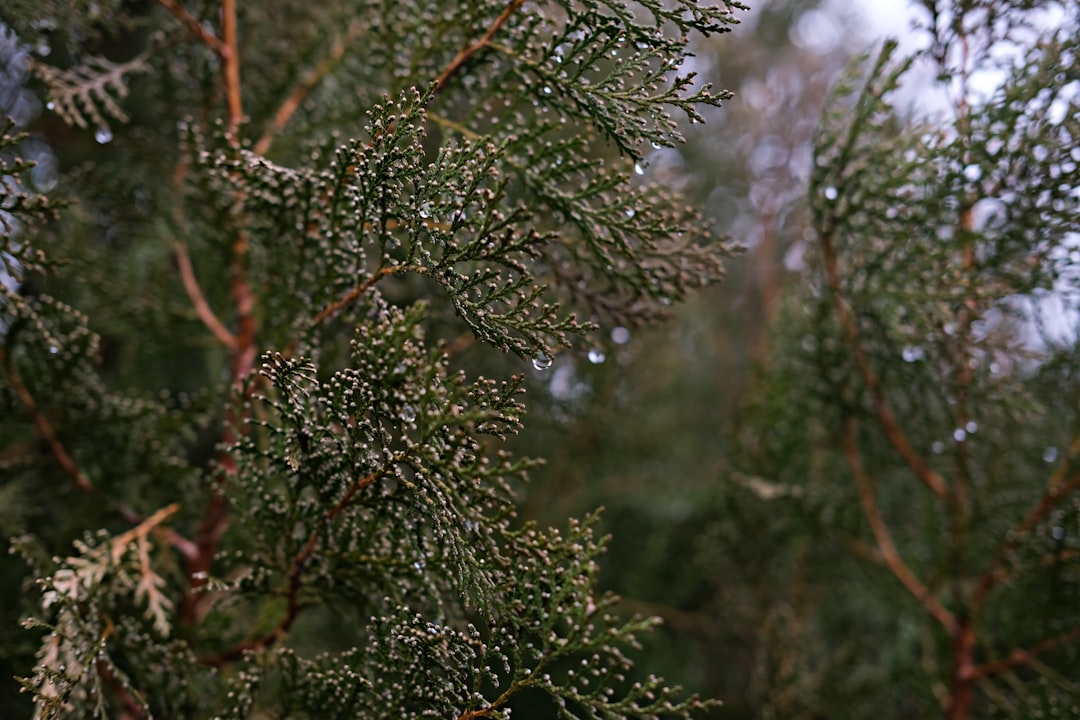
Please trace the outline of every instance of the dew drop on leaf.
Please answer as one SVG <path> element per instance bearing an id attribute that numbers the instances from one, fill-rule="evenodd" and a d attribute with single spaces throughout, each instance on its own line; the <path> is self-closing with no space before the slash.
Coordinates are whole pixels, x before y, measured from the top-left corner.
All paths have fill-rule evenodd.
<path id="1" fill-rule="evenodd" d="M 532 359 L 532 366 L 538 371 L 543 371 L 551 367 L 553 360 L 549 355 L 542 353 Z"/>

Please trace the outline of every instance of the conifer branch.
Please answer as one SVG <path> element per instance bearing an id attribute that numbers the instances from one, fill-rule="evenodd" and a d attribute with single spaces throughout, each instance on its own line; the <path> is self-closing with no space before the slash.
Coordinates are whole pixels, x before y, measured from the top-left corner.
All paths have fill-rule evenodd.
<path id="1" fill-rule="evenodd" d="M 222 26 L 223 44 L 219 52 L 224 65 L 223 70 L 228 107 L 228 127 L 235 140 L 235 134 L 243 118 L 239 64 L 240 60 L 238 47 L 237 28 L 236 0 L 222 0 Z"/>
<path id="2" fill-rule="evenodd" d="M 269 126 L 253 147 L 255 154 L 264 155 L 270 148 L 276 135 L 285 127 L 293 115 L 309 95 L 326 77 L 342 59 L 350 45 L 360 33 L 360 23 L 353 23 L 346 35 L 335 40 L 327 56 L 315 67 L 309 70 L 294 90 L 283 102 L 276 112 Z"/>
<path id="3" fill-rule="evenodd" d="M 498 31 L 512 15 L 519 8 L 524 4 L 524 0 L 510 0 L 502 12 L 495 20 L 481 38 L 461 50 L 455 57 L 444 69 L 435 81 L 433 87 L 433 92 L 438 92 L 443 88 L 452 75 L 458 71 L 475 54 L 489 45 Z"/>
<path id="4" fill-rule="evenodd" d="M 164 7 L 185 26 L 197 38 L 220 55 L 223 53 L 223 45 L 220 39 L 202 25 L 183 7 L 175 0 L 159 0 L 160 4 Z"/>
<path id="5" fill-rule="evenodd" d="M 217 318 L 202 292 L 195 275 L 186 244 L 182 242 L 177 242 L 175 248 L 177 263 L 184 286 L 198 316 L 206 326 L 223 345 L 231 350 L 236 348 L 236 338 Z"/>
<path id="6" fill-rule="evenodd" d="M 949 632 L 953 632 L 957 627 L 957 621 L 954 615 L 944 607 L 940 603 L 931 591 L 918 579 L 905 563 L 896 548 L 886 525 L 880 514 L 874 494 L 872 483 L 863 466 L 857 443 L 857 428 L 855 419 L 849 417 L 845 422 L 843 444 L 845 457 L 857 488 L 866 518 L 869 523 L 878 548 L 885 563 L 892 573 L 934 618 Z"/>
<path id="7" fill-rule="evenodd" d="M 304 568 L 318 544 L 321 537 L 320 531 L 316 530 L 310 535 L 301 549 L 292 559 L 288 573 L 288 584 L 286 594 L 287 605 L 285 615 L 275 627 L 261 637 L 244 641 L 229 649 L 215 655 L 198 659 L 201 664 L 219 667 L 242 657 L 244 653 L 250 650 L 263 649 L 273 644 L 287 633 L 298 617 L 300 609 L 299 592 Z M 360 491 L 376 482 L 386 471 L 380 470 L 371 473 L 357 480 L 351 485 L 338 503 L 325 514 L 326 522 L 332 522 L 337 515 L 346 508 Z"/>
<path id="8" fill-rule="evenodd" d="M 313 326 L 319 324 L 348 306 L 385 276 L 408 272 L 420 272 L 422 268 L 415 266 L 406 266 L 392 265 L 381 268 L 364 281 L 336 301 L 328 305 L 313 318 L 311 322 Z"/>
<path id="9" fill-rule="evenodd" d="M 849 304 L 842 292 L 833 237 L 831 232 L 822 232 L 820 241 L 827 286 L 843 331 L 851 350 L 861 377 L 872 397 L 878 422 L 890 443 L 908 466 L 925 485 L 940 498 L 947 498 L 948 492 L 944 479 L 935 471 L 915 452 L 887 402 L 880 384 L 863 347 L 857 322 Z"/>
<path id="10" fill-rule="evenodd" d="M 1011 668 L 1031 664 L 1041 655 L 1061 646 L 1080 639 L 1080 625 L 1065 632 L 1045 639 L 1027 648 L 1019 648 L 1012 650 L 1008 656 L 1000 660 L 985 663 L 969 668 L 964 679 L 971 680 L 983 678 L 1000 673 Z"/>
<path id="11" fill-rule="evenodd" d="M 98 660 L 95 664 L 95 669 L 98 675 L 113 694 L 124 709 L 125 713 L 122 717 L 126 720 L 144 720 L 149 716 L 144 706 L 116 675 L 105 660 Z"/>
<path id="12" fill-rule="evenodd" d="M 91 492 L 94 488 L 90 481 L 67 452 L 53 428 L 38 406 L 34 397 L 23 383 L 14 367 L 6 348 L 0 345 L 0 362 L 3 366 L 10 385 L 30 415 L 38 432 L 48 445 L 54 457 L 61 468 L 74 482 L 75 486 L 82 492 Z"/>
<path id="13" fill-rule="evenodd" d="M 1007 539 L 1000 547 L 991 565 L 980 577 L 973 596 L 972 605 L 974 613 L 978 613 L 990 590 L 1007 576 L 1003 571 L 1002 564 L 1017 548 L 1025 537 L 1062 501 L 1080 489 L 1080 474 L 1076 474 L 1067 482 L 1044 494 L 1037 504 L 1019 524 L 1007 535 Z"/>

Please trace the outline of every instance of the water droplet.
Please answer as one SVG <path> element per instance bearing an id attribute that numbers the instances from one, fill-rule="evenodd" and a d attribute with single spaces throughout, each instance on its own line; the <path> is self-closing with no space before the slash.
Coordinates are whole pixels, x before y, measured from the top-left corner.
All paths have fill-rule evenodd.
<path id="1" fill-rule="evenodd" d="M 654 140 L 650 142 L 653 148 L 658 150 L 662 148 L 664 146 L 659 143 Z"/>
<path id="2" fill-rule="evenodd" d="M 54 345 L 50 345 L 48 349 L 51 354 L 56 354 L 60 351 L 58 347 Z"/>
<path id="3" fill-rule="evenodd" d="M 635 216 L 636 212 L 633 208 L 629 208 L 625 210 L 626 217 L 631 218 Z"/>
<path id="4" fill-rule="evenodd" d="M 978 427 L 977 422 L 973 420 L 969 420 L 965 425 L 965 429 L 968 434 L 973 434 L 977 431 Z"/>
<path id="5" fill-rule="evenodd" d="M 416 412 L 414 408 L 410 405 L 407 404 L 402 407 L 400 414 L 401 419 L 407 422 L 413 422 L 416 418 Z"/>
<path id="6" fill-rule="evenodd" d="M 97 130 L 94 136 L 96 141 L 100 144 L 106 144 L 112 141 L 113 137 L 112 131 L 107 127 L 102 127 Z"/>
<path id="7" fill-rule="evenodd" d="M 644 175 L 645 170 L 641 163 L 635 163 L 634 168 L 634 173 L 638 175 Z"/>
<path id="8" fill-rule="evenodd" d="M 55 108 L 55 103 L 51 101 L 46 104 L 46 108 L 51 111 L 56 109 Z"/>
<path id="9" fill-rule="evenodd" d="M 1054 446 L 1049 446 L 1044 449 L 1042 456 L 1043 460 L 1048 463 L 1052 463 L 1056 461 L 1058 454 L 1058 449 Z"/>
<path id="10" fill-rule="evenodd" d="M 902 351 L 902 356 L 905 362 L 912 363 L 921 360 L 925 357 L 925 352 L 923 348 L 918 346 L 906 346 Z"/>
<path id="11" fill-rule="evenodd" d="M 964 170 L 964 175 L 967 180 L 971 182 L 977 182 L 982 176 L 982 168 L 977 165 L 973 164 L 967 166 Z"/>
<path id="12" fill-rule="evenodd" d="M 551 367 L 553 360 L 549 355 L 542 353 L 532 359 L 532 366 L 538 371 L 543 371 Z"/>
<path id="13" fill-rule="evenodd" d="M 606 354 L 602 350 L 594 348 L 588 352 L 588 357 L 589 361 L 593 364 L 600 364 L 604 362 L 606 358 Z"/>
<path id="14" fill-rule="evenodd" d="M 956 428 L 953 432 L 953 437 L 956 442 L 962 442 L 966 439 L 967 435 L 966 431 L 962 428 Z"/>
<path id="15" fill-rule="evenodd" d="M 940 454 L 944 449 L 944 444 L 940 441 L 933 442 L 931 447 L 932 451 L 936 454 Z"/>
<path id="16" fill-rule="evenodd" d="M 543 89 L 544 94 L 549 95 L 550 95 L 554 92 L 550 86 L 544 86 Z"/>
<path id="17" fill-rule="evenodd" d="M 824 192 L 825 198 L 831 201 L 835 200 L 838 196 L 838 192 L 836 188 L 831 186 L 825 188 Z"/>
<path id="18" fill-rule="evenodd" d="M 1051 535 L 1054 540 L 1061 540 L 1064 536 L 1064 528 L 1061 526 L 1053 526 L 1051 529 Z"/>
<path id="19" fill-rule="evenodd" d="M 618 326 L 611 331 L 611 337 L 612 341 L 618 344 L 626 344 L 630 339 L 630 332 L 626 327 Z"/>
<path id="20" fill-rule="evenodd" d="M 418 571 L 422 571 L 425 569 L 426 565 L 425 561 L 422 559 L 414 562 L 413 567 Z"/>

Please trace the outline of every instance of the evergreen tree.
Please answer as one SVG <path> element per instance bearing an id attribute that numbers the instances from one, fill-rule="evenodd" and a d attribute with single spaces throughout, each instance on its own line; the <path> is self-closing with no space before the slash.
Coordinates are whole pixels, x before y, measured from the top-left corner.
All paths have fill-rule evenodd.
<path id="1" fill-rule="evenodd" d="M 1080 65 L 1077 61 L 1080 16 L 1075 3 L 924 1 L 919 4 L 926 50 L 906 57 L 892 41 L 857 65 L 836 90 L 819 130 L 809 197 L 814 235 L 805 279 L 785 294 L 774 329 L 769 363 L 743 415 L 732 495 L 745 517 L 758 518 L 773 546 L 772 621 L 763 634 L 757 674 L 762 717 L 1075 717 L 1080 696 L 1080 468 L 1078 464 L 1078 240 L 1080 236 Z M 929 64 L 946 101 L 930 115 L 910 110 L 897 93 L 917 86 L 911 68 Z M 733 546 L 739 539 L 717 534 L 716 541 Z"/>
<path id="2" fill-rule="evenodd" d="M 561 717 L 686 717 L 709 704 L 636 670 L 625 652 L 654 621 L 617 616 L 614 597 L 596 590 L 597 558 L 606 542 L 593 536 L 594 516 L 559 531 L 514 523 L 513 487 L 536 461 L 514 457 L 501 444 L 521 427 L 523 378 L 490 381 L 461 359 L 473 337 L 543 373 L 559 350 L 601 328 L 653 322 L 693 289 L 717 280 L 728 248 L 671 192 L 632 180 L 646 148 L 681 142 L 672 111 L 695 121 L 721 98 L 681 69 L 691 36 L 724 33 L 735 21 L 739 3 L 583 0 L 446 3 L 184 3 L 168 0 L 144 6 L 72 0 L 62 3 L 5 2 L 0 19 L 18 38 L 6 65 L 41 88 L 51 114 L 39 123 L 61 173 L 51 177 L 49 150 L 5 126 L 1 148 L 0 454 L 3 531 L 20 557 L 4 560 L 4 675 L 16 674 L 38 717 L 507 717 L 513 707 Z M 4 708 L 22 707 L 6 688 Z"/>

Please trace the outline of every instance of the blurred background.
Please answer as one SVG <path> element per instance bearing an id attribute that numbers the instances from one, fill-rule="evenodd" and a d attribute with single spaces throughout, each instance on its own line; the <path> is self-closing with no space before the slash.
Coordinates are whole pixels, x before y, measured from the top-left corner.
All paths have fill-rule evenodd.
<path id="1" fill-rule="evenodd" d="M 686 126 L 687 145 L 653 152 L 643 180 L 677 187 L 745 251 L 729 262 L 726 282 L 696 295 L 667 325 L 649 329 L 616 328 L 591 353 L 561 354 L 553 368 L 533 377 L 546 393 L 530 393 L 528 430 L 520 439 L 522 451 L 548 459 L 525 492 L 523 516 L 547 524 L 603 506 L 603 528 L 613 536 L 604 566 L 604 585 L 623 596 L 626 610 L 663 617 L 666 625 L 648 641 L 649 669 L 725 702 L 717 718 L 764 717 L 766 698 L 775 689 L 765 644 L 788 636 L 782 625 L 800 579 L 792 570 L 796 548 L 785 540 L 785 523 L 800 524 L 761 500 L 771 491 L 762 481 L 742 480 L 735 471 L 740 407 L 769 354 L 769 326 L 785 284 L 799 273 L 810 232 L 805 197 L 811 166 L 811 142 L 828 92 L 853 54 L 867 50 L 885 32 L 903 32 L 911 20 L 905 2 L 756 1 L 733 32 L 695 48 L 695 70 L 716 87 L 732 90 L 736 97 L 709 114 L 705 126 Z"/>

